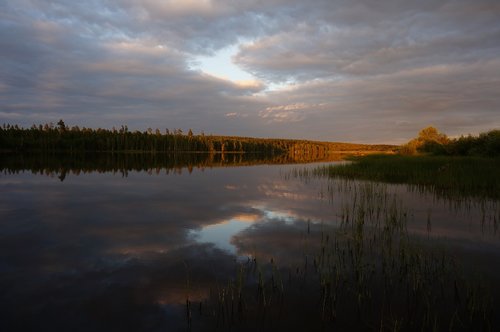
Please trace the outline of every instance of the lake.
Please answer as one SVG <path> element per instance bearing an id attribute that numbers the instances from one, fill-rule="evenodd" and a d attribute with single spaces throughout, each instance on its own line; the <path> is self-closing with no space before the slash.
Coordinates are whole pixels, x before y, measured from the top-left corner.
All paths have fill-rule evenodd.
<path id="1" fill-rule="evenodd" d="M 467 197 L 454 202 L 411 187 L 358 181 L 334 180 L 301 174 L 298 170 L 317 168 L 318 163 L 286 164 L 289 160 L 274 162 L 270 159 L 251 162 L 239 156 L 230 160 L 218 158 L 215 163 L 169 163 L 135 160 L 133 166 L 86 160 L 79 163 L 51 161 L 39 164 L 7 163 L 0 177 L 0 330 L 5 331 L 153 331 L 287 329 L 348 327 L 362 319 L 368 325 L 377 320 L 371 310 L 379 298 L 392 305 L 391 314 L 402 303 L 411 311 L 428 318 L 450 315 L 449 321 L 429 324 L 467 330 L 472 326 L 497 327 L 499 289 L 495 286 L 500 277 L 500 203 Z M 393 281 L 388 287 L 400 288 L 411 294 L 427 289 L 429 302 L 440 297 L 457 303 L 455 308 L 426 313 L 431 304 L 413 303 L 411 295 L 401 299 L 388 291 L 377 290 L 372 286 L 385 281 L 392 264 L 407 281 Z M 413 266 L 421 266 L 443 279 L 440 291 L 432 279 L 425 287 L 426 273 Z M 381 313 L 393 328 L 409 323 L 392 319 L 388 311 Z M 379 243 L 389 243 L 383 253 L 375 255 Z M 457 289 L 478 282 L 461 296 Z M 470 322 L 456 319 L 462 312 L 471 318 Z M 445 290 L 451 275 L 452 290 Z M 394 219 L 394 226 L 386 226 L 389 219 Z M 335 279 L 338 291 L 332 291 Z"/>

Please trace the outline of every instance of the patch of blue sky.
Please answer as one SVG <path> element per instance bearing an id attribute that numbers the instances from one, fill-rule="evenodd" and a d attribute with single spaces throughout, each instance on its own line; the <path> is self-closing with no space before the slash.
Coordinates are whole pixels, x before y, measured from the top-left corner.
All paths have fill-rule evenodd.
<path id="1" fill-rule="evenodd" d="M 258 79 L 235 64 L 232 58 L 238 51 L 238 45 L 235 44 L 222 49 L 218 51 L 212 56 L 200 56 L 194 57 L 194 61 L 190 64 L 190 68 L 194 70 L 200 70 L 205 73 L 218 78 L 229 80 L 234 82 L 243 81 L 255 81 Z"/>

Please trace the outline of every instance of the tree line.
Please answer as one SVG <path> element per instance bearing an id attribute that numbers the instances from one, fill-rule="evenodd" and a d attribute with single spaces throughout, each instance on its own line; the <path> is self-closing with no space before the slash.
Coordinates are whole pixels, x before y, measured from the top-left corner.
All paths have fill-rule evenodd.
<path id="1" fill-rule="evenodd" d="M 163 134 L 159 129 L 153 131 L 150 127 L 147 131 L 130 131 L 126 125 L 118 129 L 95 129 L 75 126 L 67 127 L 61 119 L 57 124 L 34 125 L 27 129 L 14 125 L 3 125 L 0 131 L 0 145 L 3 150 L 16 152 L 31 151 L 62 152 L 123 152 L 127 151 L 156 152 L 254 152 L 277 153 L 283 152 L 279 146 L 270 141 L 256 139 L 252 140 L 237 140 L 211 136 L 199 135 L 194 135 L 190 129 L 186 135 L 179 128 L 170 132 L 167 128 Z"/>
<path id="2" fill-rule="evenodd" d="M 500 130 L 497 129 L 482 133 L 476 136 L 472 135 L 462 136 L 453 139 L 444 134 L 439 132 L 435 127 L 430 126 L 423 129 L 419 132 L 418 136 L 402 146 L 400 150 L 401 154 L 411 155 L 419 153 L 425 153 L 437 155 L 477 156 L 490 157 L 496 157 L 500 156 Z"/>
<path id="3" fill-rule="evenodd" d="M 0 129 L 0 152 L 26 152 L 41 151 L 47 153 L 59 153 L 102 152 L 110 153 L 119 152 L 136 152 L 167 153 L 190 152 L 223 153 L 263 153 L 272 155 L 287 154 L 304 159 L 304 156 L 314 156 L 320 158 L 332 152 L 370 150 L 381 151 L 393 148 L 393 146 L 385 145 L 370 145 L 299 140 L 206 135 L 203 133 L 196 135 L 190 129 L 186 134 L 180 129 L 159 131 L 161 130 L 148 128 L 144 131 L 130 131 L 127 126 L 122 126 L 118 129 L 96 129 L 74 126 L 69 128 L 61 119 L 56 125 L 52 123 L 41 125 L 34 125 L 29 128 L 24 128 L 17 125 L 4 124 Z"/>

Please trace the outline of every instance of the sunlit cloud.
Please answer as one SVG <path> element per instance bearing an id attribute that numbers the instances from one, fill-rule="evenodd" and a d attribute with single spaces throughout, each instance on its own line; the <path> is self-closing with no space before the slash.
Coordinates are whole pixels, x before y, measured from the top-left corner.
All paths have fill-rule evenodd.
<path id="1" fill-rule="evenodd" d="M 267 107 L 266 109 L 259 112 L 259 116 L 264 119 L 266 119 L 270 122 L 298 122 L 304 120 L 312 111 L 317 110 L 326 105 L 324 104 L 317 104 L 297 103 L 292 104 L 273 106 Z"/>
<path id="2" fill-rule="evenodd" d="M 265 85 L 261 82 L 257 80 L 237 80 L 233 82 L 238 86 L 242 88 L 256 90 L 254 91 L 259 91 L 265 88 Z"/>

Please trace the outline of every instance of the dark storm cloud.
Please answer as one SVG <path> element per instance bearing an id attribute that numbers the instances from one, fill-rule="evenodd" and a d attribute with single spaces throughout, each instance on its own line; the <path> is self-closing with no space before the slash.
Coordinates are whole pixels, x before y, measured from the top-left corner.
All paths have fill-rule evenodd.
<path id="1" fill-rule="evenodd" d="M 0 3 L 0 120 L 7 122 L 28 125 L 64 118 L 68 124 L 109 127 L 124 124 L 134 129 L 174 127 L 215 133 L 263 136 L 284 136 L 332 140 L 402 142 L 413 136 L 421 127 L 432 124 L 449 134 L 475 133 L 499 126 L 500 52 L 500 6 L 497 1 L 346 1 L 342 0 L 290 1 L 169 0 L 47 1 L 18 0 Z M 213 77 L 189 68 L 199 55 L 211 55 L 221 48 L 238 44 L 239 50 L 232 60 L 262 81 L 251 84 L 241 84 Z M 265 89 L 284 82 L 293 84 L 285 89 L 270 91 Z"/>

